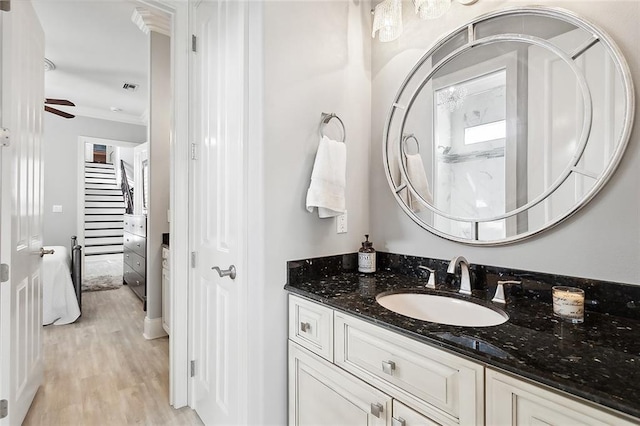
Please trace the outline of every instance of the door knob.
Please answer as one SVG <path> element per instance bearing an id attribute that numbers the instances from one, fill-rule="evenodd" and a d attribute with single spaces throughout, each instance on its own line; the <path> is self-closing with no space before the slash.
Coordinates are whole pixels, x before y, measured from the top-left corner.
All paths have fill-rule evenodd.
<path id="1" fill-rule="evenodd" d="M 212 267 L 212 270 L 216 270 L 218 273 L 220 277 L 224 277 L 229 276 L 232 280 L 236 278 L 236 269 L 234 265 L 230 265 L 229 269 L 223 270 L 222 270 L 217 266 Z"/>
<path id="2" fill-rule="evenodd" d="M 42 257 L 46 254 L 53 254 L 55 253 L 54 249 L 48 249 L 48 250 L 41 247 L 39 253 L 40 257 Z"/>

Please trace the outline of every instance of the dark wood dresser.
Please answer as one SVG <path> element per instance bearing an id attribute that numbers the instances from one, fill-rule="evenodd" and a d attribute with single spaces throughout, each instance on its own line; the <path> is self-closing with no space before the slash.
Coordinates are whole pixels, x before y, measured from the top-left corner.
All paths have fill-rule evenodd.
<path id="1" fill-rule="evenodd" d="M 145 311 L 146 309 L 146 216 L 142 215 L 134 215 L 124 214 L 124 245 L 123 254 L 124 258 L 123 267 L 123 277 L 124 281 L 139 298 L 143 301 Z"/>

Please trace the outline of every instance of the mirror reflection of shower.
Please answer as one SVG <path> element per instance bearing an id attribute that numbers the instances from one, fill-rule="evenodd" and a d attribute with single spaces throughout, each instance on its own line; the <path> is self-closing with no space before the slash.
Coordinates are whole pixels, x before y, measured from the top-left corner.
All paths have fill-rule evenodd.
<path id="1" fill-rule="evenodd" d="M 507 146 L 506 139 L 506 69 L 501 69 L 490 73 L 438 89 L 434 98 L 435 126 L 434 180 L 434 203 L 437 208 L 455 216 L 480 218 L 496 216 L 505 213 L 506 203 L 506 170 L 505 151 Z M 437 226 L 458 228 L 447 231 L 471 239 L 475 231 L 470 223 L 456 222 L 435 218 L 442 221 Z M 480 225 L 489 227 L 482 232 L 491 233 L 493 238 L 502 238 L 506 237 L 505 220 Z"/>

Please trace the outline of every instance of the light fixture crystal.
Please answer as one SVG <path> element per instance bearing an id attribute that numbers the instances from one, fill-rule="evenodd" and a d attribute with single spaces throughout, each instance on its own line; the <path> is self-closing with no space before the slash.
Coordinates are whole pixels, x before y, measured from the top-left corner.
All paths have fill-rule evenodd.
<path id="1" fill-rule="evenodd" d="M 375 38 L 375 33 L 378 32 L 378 38 L 380 42 L 388 42 L 396 39 L 403 33 L 402 18 L 402 7 L 401 0 L 385 0 L 375 6 L 373 24 L 372 37 Z"/>
<path id="2" fill-rule="evenodd" d="M 413 0 L 415 7 L 415 13 L 418 15 L 420 19 L 435 19 L 440 17 L 446 13 L 449 9 L 451 5 L 451 0 Z"/>
<path id="3" fill-rule="evenodd" d="M 437 105 L 443 105 L 447 108 L 449 112 L 453 112 L 463 106 L 465 97 L 467 96 L 467 89 L 464 87 L 456 87 L 452 86 L 448 88 L 437 91 Z"/>

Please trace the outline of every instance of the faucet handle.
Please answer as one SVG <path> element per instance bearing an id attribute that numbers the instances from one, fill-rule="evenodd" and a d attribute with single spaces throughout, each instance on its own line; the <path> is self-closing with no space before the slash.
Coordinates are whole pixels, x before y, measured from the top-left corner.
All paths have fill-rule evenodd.
<path id="1" fill-rule="evenodd" d="M 425 285 L 426 288 L 435 289 L 436 271 L 436 270 L 423 265 L 419 265 L 418 268 L 429 272 L 429 277 L 426 286 Z"/>
<path id="2" fill-rule="evenodd" d="M 504 285 L 521 285 L 521 281 L 511 280 L 505 281 L 497 281 L 497 285 L 495 295 L 491 301 L 497 303 L 506 304 L 506 300 L 504 292 Z"/>

